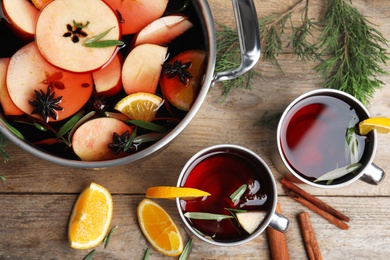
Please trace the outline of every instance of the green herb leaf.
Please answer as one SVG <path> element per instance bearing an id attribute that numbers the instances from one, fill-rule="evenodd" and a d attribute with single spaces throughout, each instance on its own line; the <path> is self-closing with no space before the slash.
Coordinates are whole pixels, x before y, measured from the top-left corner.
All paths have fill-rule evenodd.
<path id="1" fill-rule="evenodd" d="M 2 122 L 12 133 L 18 137 L 23 140 L 25 140 L 23 135 L 15 128 L 9 124 L 2 118 L 0 118 L 0 122 Z"/>
<path id="2" fill-rule="evenodd" d="M 92 260 L 96 253 L 96 250 L 95 249 L 91 251 L 84 259 L 85 260 Z"/>
<path id="3" fill-rule="evenodd" d="M 6 182 L 6 178 L 0 175 L 0 179 L 5 183 Z"/>
<path id="4" fill-rule="evenodd" d="M 347 166 L 338 168 L 325 174 L 314 180 L 314 182 L 325 181 L 331 181 L 338 178 L 345 176 L 345 175 L 350 173 L 359 169 L 362 165 L 361 163 L 354 163 Z"/>
<path id="5" fill-rule="evenodd" d="M 241 226 L 236 214 L 237 213 L 244 213 L 248 211 L 246 210 L 241 209 L 229 208 L 225 208 L 235 219 L 237 222 L 239 228 Z"/>
<path id="6" fill-rule="evenodd" d="M 58 131 L 56 135 L 57 138 L 59 138 L 66 134 L 67 132 L 71 130 L 85 113 L 85 111 L 80 111 L 65 123 Z"/>
<path id="7" fill-rule="evenodd" d="M 36 122 L 34 122 L 33 125 L 39 130 L 44 132 L 48 131 L 48 128 L 45 127 Z"/>
<path id="8" fill-rule="evenodd" d="M 148 247 L 145 252 L 143 260 L 148 260 L 149 258 L 150 253 L 150 249 Z"/>
<path id="9" fill-rule="evenodd" d="M 133 142 L 136 136 L 137 132 L 137 128 L 135 128 L 132 133 L 131 136 L 130 136 L 128 141 L 123 149 L 124 153 L 125 152 L 129 149 Z"/>
<path id="10" fill-rule="evenodd" d="M 164 127 L 157 124 L 151 122 L 147 122 L 142 120 L 127 120 L 126 122 L 133 124 L 140 127 L 144 129 L 150 130 L 156 132 L 164 133 L 168 132 L 168 129 Z"/>
<path id="11" fill-rule="evenodd" d="M 179 258 L 177 259 L 180 260 L 186 260 L 188 257 L 190 253 L 192 248 L 193 240 L 191 237 L 188 242 L 186 244 Z"/>
<path id="12" fill-rule="evenodd" d="M 227 211 L 237 213 L 244 213 L 248 211 L 248 210 L 243 209 L 229 208 L 225 208 Z"/>
<path id="13" fill-rule="evenodd" d="M 84 45 L 86 47 L 99 48 L 103 48 L 115 46 L 120 46 L 124 45 L 124 42 L 119 40 L 105 40 L 103 41 L 96 41 L 88 43 L 85 42 Z"/>
<path id="14" fill-rule="evenodd" d="M 230 197 L 230 199 L 231 199 L 233 203 L 235 203 L 240 200 L 241 197 L 245 192 L 247 188 L 247 186 L 248 185 L 244 184 L 236 190 Z"/>
<path id="15" fill-rule="evenodd" d="M 113 233 L 118 227 L 118 225 L 114 226 L 116 227 L 113 227 L 105 238 L 103 242 L 104 242 L 104 248 L 107 248 L 110 240 L 111 236 Z"/>
<path id="16" fill-rule="evenodd" d="M 193 219 L 206 220 L 215 220 L 220 221 L 224 219 L 234 218 L 232 217 L 234 216 L 225 215 L 221 214 L 217 214 L 201 212 L 186 212 L 184 215 L 185 217 Z"/>
<path id="17" fill-rule="evenodd" d="M 88 20 L 87 22 L 84 26 L 82 23 L 77 23 L 74 19 L 73 21 L 73 25 L 77 28 L 81 28 L 82 29 L 88 26 L 90 23 Z"/>
<path id="18" fill-rule="evenodd" d="M 101 39 L 107 35 L 111 30 L 115 28 L 115 26 L 99 34 L 94 37 L 90 38 L 84 42 L 86 43 L 84 44 L 88 44 L 99 41 Z"/>

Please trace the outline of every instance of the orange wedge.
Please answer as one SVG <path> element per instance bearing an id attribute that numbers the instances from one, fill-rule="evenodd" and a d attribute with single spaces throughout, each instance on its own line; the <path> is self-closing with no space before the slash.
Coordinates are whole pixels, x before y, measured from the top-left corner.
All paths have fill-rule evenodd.
<path id="1" fill-rule="evenodd" d="M 127 96 L 121 100 L 116 104 L 115 109 L 116 110 L 124 114 L 130 118 L 130 119 L 147 121 L 148 122 L 152 121 L 155 117 L 158 110 L 162 103 L 162 98 L 156 95 L 150 93 L 142 92 L 136 92 L 138 93 L 131 94 Z"/>
<path id="2" fill-rule="evenodd" d="M 159 252 L 165 255 L 170 256 L 177 256 L 181 254 L 183 250 L 184 244 L 179 230 L 174 222 L 167 212 L 157 203 L 145 197 L 139 204 L 137 208 L 137 214 L 140 228 L 148 242 Z"/>
<path id="3" fill-rule="evenodd" d="M 380 117 L 372 117 L 374 118 L 369 118 L 360 122 L 359 125 L 359 131 L 361 135 L 366 135 L 371 131 L 375 129 L 379 133 L 389 133 L 390 131 L 390 118 Z"/>
<path id="4" fill-rule="evenodd" d="M 91 183 L 79 196 L 73 208 L 69 223 L 68 232 L 68 237 L 71 247 L 77 249 L 88 249 L 96 246 L 102 242 L 105 237 L 111 223 L 113 208 L 113 204 L 111 194 L 103 187 L 95 183 Z"/>
<path id="5" fill-rule="evenodd" d="M 41 9 L 49 2 L 53 0 L 51 0 L 32 0 L 32 2 L 37 9 Z"/>
<path id="6" fill-rule="evenodd" d="M 210 196 L 210 193 L 198 189 L 192 188 L 182 187 L 160 186 L 154 186 L 156 187 L 151 187 L 147 189 L 146 193 L 146 197 L 151 198 L 164 198 L 168 199 L 181 198 L 193 198 L 197 197 Z"/>

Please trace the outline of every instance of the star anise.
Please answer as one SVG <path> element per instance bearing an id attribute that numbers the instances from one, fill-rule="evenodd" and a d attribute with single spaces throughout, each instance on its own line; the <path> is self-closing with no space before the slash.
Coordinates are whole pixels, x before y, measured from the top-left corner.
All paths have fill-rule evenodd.
<path id="1" fill-rule="evenodd" d="M 98 95 L 96 91 L 94 90 L 92 94 L 91 98 L 88 103 L 89 103 L 90 109 L 99 113 L 103 113 L 106 111 L 109 106 L 108 106 L 106 98 L 103 96 Z"/>
<path id="2" fill-rule="evenodd" d="M 192 78 L 192 75 L 186 70 L 191 66 L 192 62 L 188 62 L 183 64 L 180 60 L 176 60 L 173 64 L 166 62 L 163 65 L 163 73 L 168 75 L 168 78 L 172 78 L 176 76 L 176 74 L 179 78 L 180 82 L 182 82 L 185 86 L 187 83 L 187 79 Z"/>
<path id="3" fill-rule="evenodd" d="M 34 106 L 34 110 L 30 113 L 33 114 L 37 114 L 41 115 L 42 118 L 45 123 L 48 123 L 50 117 L 54 119 L 55 120 L 57 120 L 58 116 L 58 112 L 56 111 L 60 111 L 64 109 L 58 105 L 61 101 L 62 100 L 62 96 L 55 98 L 55 91 L 51 92 L 51 88 L 47 88 L 46 94 L 43 90 L 40 89 L 40 91 L 34 90 L 35 94 L 35 99 L 33 100 L 29 100 L 30 105 Z"/>
<path id="4" fill-rule="evenodd" d="M 108 146 L 115 154 L 117 154 L 122 151 L 125 151 L 126 146 L 127 146 L 129 141 L 130 135 L 129 131 L 128 130 L 121 135 L 120 135 L 114 132 L 113 134 L 112 143 L 109 143 Z"/>

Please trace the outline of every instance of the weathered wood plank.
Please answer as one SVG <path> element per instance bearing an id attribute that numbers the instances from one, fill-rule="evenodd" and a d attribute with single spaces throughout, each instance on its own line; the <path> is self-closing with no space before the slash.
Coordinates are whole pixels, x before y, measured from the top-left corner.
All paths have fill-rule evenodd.
<path id="1" fill-rule="evenodd" d="M 387 245 L 390 241 L 390 231 L 384 227 L 389 226 L 388 212 L 389 198 L 383 198 L 327 197 L 323 199 L 346 214 L 351 218 L 349 231 L 341 230 L 289 198 L 279 197 L 284 215 L 292 221 L 291 227 L 287 234 L 287 240 L 291 259 L 305 259 L 306 255 L 296 217 L 301 211 L 308 211 L 322 252 L 325 259 L 343 259 L 347 257 L 351 259 L 383 259 L 390 254 L 390 249 Z M 91 250 L 76 250 L 69 247 L 67 240 L 67 224 L 76 195 L 0 195 L 1 206 L 0 217 L 0 259 L 82 259 Z M 114 211 L 112 226 L 119 226 L 112 236 L 107 250 L 98 245 L 95 259 L 142 259 L 145 250 L 150 246 L 144 238 L 139 229 L 136 214 L 136 207 L 143 196 L 114 195 Z M 266 235 L 262 234 L 251 242 L 240 246 L 223 248 L 212 246 L 195 238 L 193 249 L 189 259 L 220 259 L 228 257 L 235 259 L 269 259 L 268 241 Z M 159 200 L 158 202 L 171 214 L 181 230 L 183 237 L 187 240 L 190 235 L 179 218 L 174 201 Z M 153 250 L 151 250 L 151 259 L 170 259 Z"/>

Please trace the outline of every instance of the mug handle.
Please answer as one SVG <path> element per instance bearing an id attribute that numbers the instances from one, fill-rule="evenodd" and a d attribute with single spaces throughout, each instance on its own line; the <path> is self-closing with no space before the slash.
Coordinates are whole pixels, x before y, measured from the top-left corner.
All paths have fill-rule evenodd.
<path id="1" fill-rule="evenodd" d="M 370 184 L 377 185 L 384 179 L 386 174 L 385 173 L 381 168 L 376 165 L 372 163 L 373 164 L 368 165 L 360 179 L 365 182 Z"/>
<path id="2" fill-rule="evenodd" d="M 260 34 L 259 30 L 258 19 L 255 7 L 253 0 L 232 0 L 236 23 L 240 47 L 241 55 L 241 65 L 237 68 L 222 72 L 215 73 L 213 81 L 214 83 L 218 81 L 230 80 L 241 76 L 248 71 L 254 67 L 258 61 L 260 57 Z"/>
<path id="3" fill-rule="evenodd" d="M 289 219 L 288 219 L 282 215 L 276 212 L 275 212 L 271 218 L 271 220 L 269 224 L 269 226 L 275 229 L 284 233 L 286 233 L 290 225 L 290 223 Z"/>

